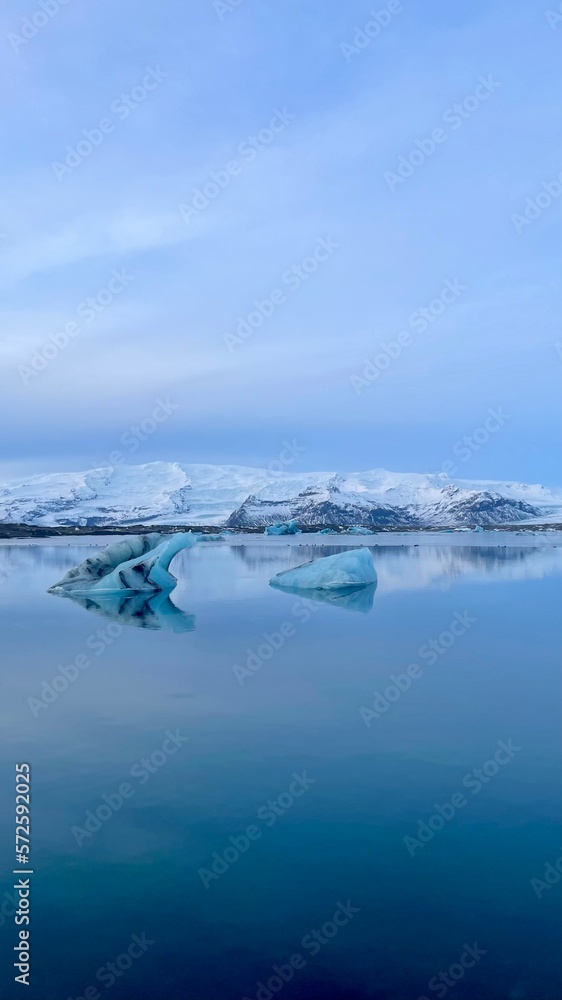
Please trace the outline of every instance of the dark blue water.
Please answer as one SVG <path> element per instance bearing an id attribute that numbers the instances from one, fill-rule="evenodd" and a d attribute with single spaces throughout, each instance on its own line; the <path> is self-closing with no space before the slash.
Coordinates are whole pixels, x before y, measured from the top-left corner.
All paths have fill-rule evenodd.
<path id="1" fill-rule="evenodd" d="M 90 550 L 64 542 L 0 547 L 3 677 L 0 789 L 3 875 L 0 938 L 2 996 L 60 1000 L 70 997 L 182 1000 L 290 1000 L 399 1000 L 447 996 L 462 1000 L 558 1000 L 562 994 L 562 881 L 555 866 L 562 854 L 560 673 L 562 548 L 421 547 L 377 548 L 378 591 L 341 606 L 307 602 L 267 587 L 273 573 L 328 551 L 250 541 L 247 546 L 205 545 L 178 558 L 173 571 L 181 578 L 170 609 L 89 609 L 45 591 Z M 29 760 L 32 770 L 31 987 L 14 984 L 13 956 L 14 764 Z"/>

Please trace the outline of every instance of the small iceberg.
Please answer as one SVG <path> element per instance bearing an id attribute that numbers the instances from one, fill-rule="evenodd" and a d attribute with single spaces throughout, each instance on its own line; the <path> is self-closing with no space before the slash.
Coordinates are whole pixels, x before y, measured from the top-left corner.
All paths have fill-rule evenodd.
<path id="1" fill-rule="evenodd" d="M 371 535 L 376 533 L 370 529 L 360 526 L 352 526 L 346 530 L 345 534 L 358 535 Z"/>
<path id="2" fill-rule="evenodd" d="M 288 535 L 292 535 L 300 533 L 300 529 L 298 528 L 297 521 L 293 519 L 289 521 L 267 526 L 265 532 L 266 535 L 275 536 Z"/>
<path id="3" fill-rule="evenodd" d="M 69 571 L 62 580 L 49 589 L 49 593 L 76 594 L 85 593 L 89 594 L 112 593 L 123 591 L 142 592 L 172 591 L 178 582 L 169 571 L 170 562 L 181 551 L 196 545 L 200 535 L 181 532 L 170 535 L 155 533 L 131 537 L 109 546 L 101 552 L 91 556 L 78 566 Z"/>
<path id="4" fill-rule="evenodd" d="M 318 559 L 278 574 L 269 581 L 272 586 L 284 589 L 335 591 L 353 590 L 377 583 L 377 576 L 372 555 L 368 548 L 362 547 Z"/>

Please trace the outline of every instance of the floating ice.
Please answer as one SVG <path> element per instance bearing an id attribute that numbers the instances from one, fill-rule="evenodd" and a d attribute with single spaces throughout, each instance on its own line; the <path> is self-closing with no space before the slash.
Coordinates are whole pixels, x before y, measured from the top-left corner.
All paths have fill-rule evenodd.
<path id="1" fill-rule="evenodd" d="M 362 547 L 318 559 L 278 574 L 269 582 L 273 586 L 283 588 L 296 588 L 300 591 L 305 590 L 325 590 L 336 591 L 356 589 L 377 583 L 377 576 L 372 555 L 368 548 Z"/>
<path id="2" fill-rule="evenodd" d="M 360 526 L 353 526 L 347 529 L 346 534 L 359 535 L 371 535 L 376 533 L 370 529 Z"/>
<path id="3" fill-rule="evenodd" d="M 52 587 L 49 592 L 74 594 L 113 593 L 121 591 L 145 591 L 154 592 L 172 590 L 178 581 L 168 570 L 173 557 L 182 550 L 194 546 L 200 535 L 182 532 L 169 535 L 154 533 L 131 537 L 109 546 L 105 550 L 90 557 L 66 574 L 64 578 Z"/>
<path id="4" fill-rule="evenodd" d="M 265 534 L 274 536 L 294 534 L 299 534 L 299 529 L 296 520 L 290 520 L 290 521 L 277 524 L 271 525 L 266 528 Z"/>

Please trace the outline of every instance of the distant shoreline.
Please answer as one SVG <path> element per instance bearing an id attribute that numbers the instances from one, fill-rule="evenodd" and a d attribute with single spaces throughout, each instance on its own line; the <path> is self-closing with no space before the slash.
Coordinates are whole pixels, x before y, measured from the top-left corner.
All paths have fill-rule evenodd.
<path id="1" fill-rule="evenodd" d="M 215 525 L 152 525 L 138 524 L 132 525 L 44 526 L 4 523 L 0 525 L 0 539 L 31 539 L 38 538 L 138 534 L 151 532 L 174 533 L 181 531 L 190 531 L 214 534 L 226 530 L 233 535 L 257 535 L 264 534 L 265 526 L 225 529 Z M 405 533 L 414 534 L 448 532 L 458 534 L 476 530 L 446 525 L 439 526 L 415 527 L 409 525 L 399 526 L 378 526 L 364 525 L 376 534 L 390 533 L 388 534 Z M 562 531 L 562 523 L 519 523 L 482 526 L 484 532 L 518 532 L 531 533 L 553 531 Z M 325 524 L 316 526 L 302 526 L 301 534 L 316 534 L 325 529 Z M 346 527 L 333 528 L 334 534 L 347 536 Z M 351 538 L 359 536 L 348 535 Z"/>

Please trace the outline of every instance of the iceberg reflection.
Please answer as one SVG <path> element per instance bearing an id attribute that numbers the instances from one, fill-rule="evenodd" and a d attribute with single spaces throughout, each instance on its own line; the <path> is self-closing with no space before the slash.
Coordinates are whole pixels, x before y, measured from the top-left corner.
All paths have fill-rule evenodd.
<path id="1" fill-rule="evenodd" d="M 172 602 L 168 593 L 164 591 L 156 592 L 132 592 L 122 591 L 102 594 L 93 593 L 63 593 L 59 595 L 74 601 L 86 610 L 123 624 L 152 630 L 167 629 L 178 633 L 194 631 L 196 627 L 195 616 L 184 612 Z"/>
<path id="2" fill-rule="evenodd" d="M 328 604 L 333 607 L 365 614 L 372 610 L 377 583 L 353 589 L 343 590 L 328 590 L 324 589 L 304 590 L 298 587 L 279 586 L 272 582 L 271 586 L 283 593 L 289 593 L 299 596 L 303 602 L 310 601 Z"/>

